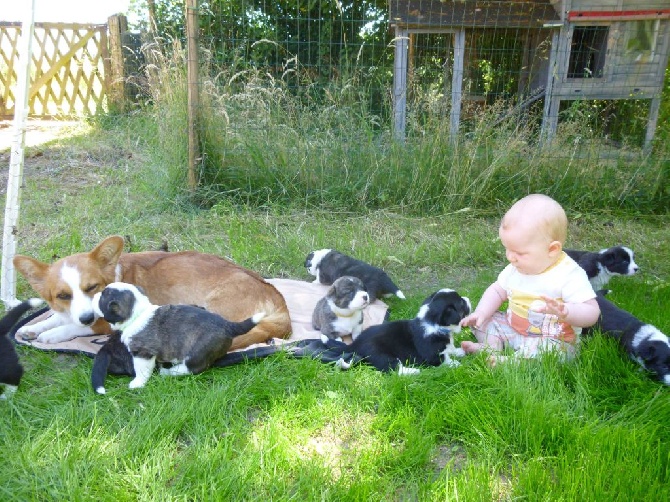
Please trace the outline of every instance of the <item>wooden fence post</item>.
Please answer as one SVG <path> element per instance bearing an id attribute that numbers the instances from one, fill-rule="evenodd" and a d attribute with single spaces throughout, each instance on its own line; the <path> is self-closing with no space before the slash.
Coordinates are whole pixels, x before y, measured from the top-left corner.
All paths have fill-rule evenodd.
<path id="1" fill-rule="evenodd" d="M 108 18 L 109 42 L 110 65 L 108 66 L 110 72 L 107 80 L 108 90 L 108 108 L 111 113 L 123 113 L 126 109 L 126 98 L 123 49 L 122 34 L 128 30 L 126 16 L 122 15 L 114 15 Z"/>
<path id="2" fill-rule="evenodd" d="M 196 165 L 200 158 L 198 129 L 199 87 L 198 69 L 199 65 L 198 54 L 198 0 L 186 0 L 187 57 L 188 58 L 187 73 L 188 129 L 188 186 L 190 191 L 194 192 L 198 185 L 198 178 Z"/>

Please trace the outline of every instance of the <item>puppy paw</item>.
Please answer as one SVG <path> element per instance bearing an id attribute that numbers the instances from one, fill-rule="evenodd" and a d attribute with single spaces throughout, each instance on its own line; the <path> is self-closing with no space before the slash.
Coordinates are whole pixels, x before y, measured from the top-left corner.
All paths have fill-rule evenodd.
<path id="1" fill-rule="evenodd" d="M 146 384 L 146 381 L 136 378 L 129 383 L 129 387 L 130 389 L 141 388 Z"/>
<path id="2" fill-rule="evenodd" d="M 16 392 L 18 388 L 17 386 L 11 385 L 5 385 L 3 394 L 0 394 L 0 400 L 6 400 L 11 398 Z"/>
<path id="3" fill-rule="evenodd" d="M 420 369 L 416 368 L 408 367 L 404 366 L 400 363 L 398 366 L 397 371 L 398 369 L 398 375 L 415 375 L 420 373 Z"/>
<path id="4" fill-rule="evenodd" d="M 460 366 L 461 363 L 458 361 L 451 359 L 445 359 L 443 365 L 447 366 L 452 368 Z"/>
<path id="5" fill-rule="evenodd" d="M 340 358 L 335 362 L 335 366 L 343 370 L 347 370 L 351 367 L 351 363 L 346 361 L 342 358 Z"/>

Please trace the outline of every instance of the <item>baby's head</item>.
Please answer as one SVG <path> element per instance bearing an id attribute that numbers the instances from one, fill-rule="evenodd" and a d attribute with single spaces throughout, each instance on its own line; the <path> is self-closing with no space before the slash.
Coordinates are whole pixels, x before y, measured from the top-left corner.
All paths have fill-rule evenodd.
<path id="1" fill-rule="evenodd" d="M 541 273 L 555 263 L 560 258 L 563 244 L 567 235 L 567 218 L 564 210 L 556 201 L 546 195 L 538 194 L 532 194 L 517 201 L 507 212 L 502 219 L 499 231 L 500 238 L 506 250 L 507 259 L 521 272 L 528 275 L 535 275 Z"/>

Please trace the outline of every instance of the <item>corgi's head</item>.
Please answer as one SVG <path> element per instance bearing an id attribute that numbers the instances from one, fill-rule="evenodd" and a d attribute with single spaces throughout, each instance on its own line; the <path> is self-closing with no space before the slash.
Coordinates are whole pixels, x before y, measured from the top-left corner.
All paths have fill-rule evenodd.
<path id="1" fill-rule="evenodd" d="M 86 326 L 93 324 L 98 318 L 93 309 L 92 298 L 98 292 L 103 290 L 107 284 L 114 282 L 118 261 L 124 246 L 124 239 L 119 236 L 111 236 L 99 243 L 91 252 L 72 255 L 61 259 L 52 264 L 47 264 L 26 256 L 18 255 L 13 258 L 14 266 L 26 279 L 32 287 L 49 305 L 53 311 L 68 315 L 75 324 Z"/>

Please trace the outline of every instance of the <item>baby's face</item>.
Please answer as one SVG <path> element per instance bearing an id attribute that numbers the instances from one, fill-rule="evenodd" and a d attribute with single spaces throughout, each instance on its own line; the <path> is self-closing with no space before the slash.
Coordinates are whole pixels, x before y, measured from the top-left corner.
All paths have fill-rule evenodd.
<path id="1" fill-rule="evenodd" d="M 501 241 L 506 251 L 506 257 L 511 264 L 521 273 L 527 275 L 536 275 L 541 273 L 553 265 L 557 258 L 554 253 L 550 253 L 550 241 L 545 237 L 541 235 L 537 235 L 527 229 L 516 227 L 505 229 L 501 229 L 499 233 Z"/>

